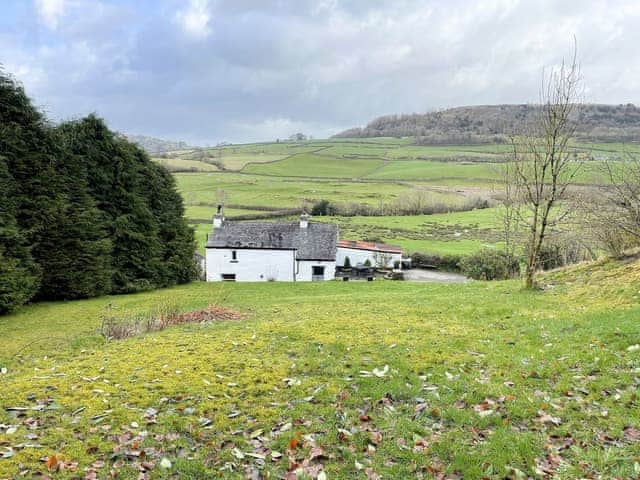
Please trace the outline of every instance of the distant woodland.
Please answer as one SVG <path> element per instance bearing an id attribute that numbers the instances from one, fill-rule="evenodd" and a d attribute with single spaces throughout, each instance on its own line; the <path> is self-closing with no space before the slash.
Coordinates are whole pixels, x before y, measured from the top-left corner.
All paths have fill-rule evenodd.
<path id="1" fill-rule="evenodd" d="M 335 137 L 352 138 L 385 137 L 416 137 L 417 144 L 465 144 L 506 143 L 510 134 L 519 134 L 519 129 L 534 119 L 539 110 L 539 106 L 523 104 L 524 105 L 497 105 L 460 107 L 420 114 L 407 114 L 382 116 L 372 121 L 363 128 L 353 128 L 335 135 Z M 577 130 L 575 136 L 577 141 L 594 142 L 640 142 L 640 109 L 632 104 L 620 105 L 610 105 L 588 104 L 576 109 Z"/>
<path id="2" fill-rule="evenodd" d="M 127 134 L 126 137 L 128 141 L 136 144 L 149 153 L 160 153 L 178 150 L 182 150 L 190 148 L 188 144 L 182 141 L 173 141 L 165 140 L 143 135 L 135 135 Z"/>
<path id="3" fill-rule="evenodd" d="M 184 219 L 184 207 L 173 178 L 165 169 L 153 162 L 141 148 L 109 130 L 102 120 L 92 116 L 54 126 L 35 108 L 19 83 L 0 70 L 0 314 L 8 312 L 29 301 L 83 298 L 112 293 L 126 293 L 188 282 L 195 276 L 193 232 Z"/>

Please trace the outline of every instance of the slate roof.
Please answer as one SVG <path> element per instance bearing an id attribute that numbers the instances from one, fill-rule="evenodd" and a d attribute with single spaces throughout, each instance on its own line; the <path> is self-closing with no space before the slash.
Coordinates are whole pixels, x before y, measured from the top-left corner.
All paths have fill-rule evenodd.
<path id="1" fill-rule="evenodd" d="M 243 222 L 225 221 L 221 227 L 215 228 L 208 238 L 205 248 L 224 248 L 281 249 L 297 250 L 296 258 L 300 260 L 324 260 L 333 261 L 336 257 L 336 248 L 338 237 L 338 225 L 323 223 L 309 223 L 307 228 L 301 228 L 299 223 Z"/>
<path id="2" fill-rule="evenodd" d="M 338 247 L 356 249 L 367 250 L 388 253 L 403 253 L 402 248 L 399 246 L 380 243 L 369 242 L 349 240 L 340 240 L 338 243 Z"/>

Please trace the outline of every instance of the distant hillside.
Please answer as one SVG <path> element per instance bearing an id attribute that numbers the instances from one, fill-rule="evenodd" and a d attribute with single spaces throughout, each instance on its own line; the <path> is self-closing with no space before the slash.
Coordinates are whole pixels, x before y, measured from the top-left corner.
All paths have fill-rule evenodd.
<path id="1" fill-rule="evenodd" d="M 185 142 L 179 141 L 170 141 L 142 135 L 124 135 L 129 141 L 137 144 L 146 151 L 151 154 L 177 150 L 182 150 L 190 148 Z"/>
<path id="2" fill-rule="evenodd" d="M 526 122 L 532 119 L 538 107 L 534 105 L 490 105 L 459 107 L 422 114 L 407 114 L 382 116 L 374 120 L 363 128 L 352 128 L 334 136 L 345 138 L 394 137 L 417 136 L 417 143 L 428 144 L 451 144 L 504 143 L 508 135 L 514 133 Z M 609 105 L 591 104 L 580 107 L 576 112 L 577 129 L 576 136 L 578 140 L 600 142 L 631 142 L 640 141 L 640 109 L 632 104 L 620 105 Z"/>

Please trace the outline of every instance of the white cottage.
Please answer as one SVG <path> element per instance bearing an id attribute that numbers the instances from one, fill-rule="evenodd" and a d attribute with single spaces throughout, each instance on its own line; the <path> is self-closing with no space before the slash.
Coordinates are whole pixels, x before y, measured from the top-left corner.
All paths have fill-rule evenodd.
<path id="1" fill-rule="evenodd" d="M 333 279 L 335 275 L 338 229 L 336 225 L 320 223 L 310 223 L 308 214 L 301 215 L 299 223 L 243 222 L 226 221 L 221 213 L 217 213 L 214 218 L 213 232 L 208 235 L 206 246 L 206 281 L 247 281 L 251 282 L 270 281 L 320 281 Z"/>

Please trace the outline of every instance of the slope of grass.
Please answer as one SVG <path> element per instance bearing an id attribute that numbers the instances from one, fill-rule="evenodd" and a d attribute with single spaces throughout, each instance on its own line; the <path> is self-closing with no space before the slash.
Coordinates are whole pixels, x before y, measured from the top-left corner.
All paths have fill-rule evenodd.
<path id="1" fill-rule="evenodd" d="M 322 199 L 343 203 L 360 203 L 376 205 L 382 202 L 390 202 L 403 195 L 409 194 L 421 186 L 396 182 L 351 182 L 322 179 L 309 179 L 273 177 L 232 173 L 192 174 L 188 173 L 182 174 L 174 174 L 179 190 L 187 204 L 194 204 L 199 202 L 216 203 L 218 191 L 224 191 L 227 204 L 250 206 L 263 206 L 289 208 L 301 207 L 304 202 L 312 202 Z M 458 204 L 461 200 L 461 195 L 445 192 L 430 192 L 434 198 L 445 203 Z"/>
<path id="2" fill-rule="evenodd" d="M 195 160 L 191 160 L 179 158 L 154 158 L 152 159 L 171 171 L 183 171 L 206 172 L 217 171 L 218 169 L 216 166 L 205 162 Z"/>
<path id="3" fill-rule="evenodd" d="M 221 161 L 226 169 L 231 170 L 242 170 L 248 163 L 265 163 L 277 161 L 283 159 L 287 155 L 277 154 L 253 153 L 241 153 L 237 154 L 226 154 L 215 158 Z"/>
<path id="4" fill-rule="evenodd" d="M 248 173 L 255 173 L 265 175 L 331 178 L 357 178 L 382 165 L 382 161 L 373 159 L 348 159 L 325 157 L 319 155 L 305 154 L 299 154 L 274 163 L 255 165 L 249 165 L 243 170 Z"/>
<path id="5" fill-rule="evenodd" d="M 0 479 L 41 471 L 53 478 L 81 478 L 93 471 L 104 479 L 112 469 L 117 478 L 209 478 L 282 477 L 297 465 L 313 479 L 323 470 L 326 478 L 435 478 L 518 478 L 550 476 L 557 478 L 635 478 L 640 444 L 637 372 L 640 365 L 637 331 L 639 263 L 609 263 L 548 277 L 554 287 L 544 292 L 524 292 L 516 282 L 445 285 L 394 282 L 301 284 L 195 284 L 135 295 L 31 306 L 0 320 L 0 365 L 8 370 L 0 376 L 0 454 Z M 101 314 L 110 302 L 120 314 L 146 312 L 169 302 L 189 311 L 216 302 L 252 315 L 246 320 L 182 326 L 128 340 L 105 342 L 97 335 Z"/>
<path id="6" fill-rule="evenodd" d="M 382 179 L 430 180 L 451 179 L 456 179 L 471 180 L 475 183 L 483 184 L 482 183 L 494 181 L 500 177 L 500 173 L 499 166 L 495 164 L 428 161 L 417 160 L 408 160 L 390 162 L 378 170 L 368 175 L 367 178 Z"/>
<path id="7" fill-rule="evenodd" d="M 319 217 L 314 220 L 337 223 L 340 227 L 340 238 L 360 240 L 377 239 L 402 246 L 406 254 L 416 252 L 467 255 L 487 246 L 495 246 L 501 242 L 500 218 L 496 207 L 487 209 L 429 215 L 393 216 Z"/>

